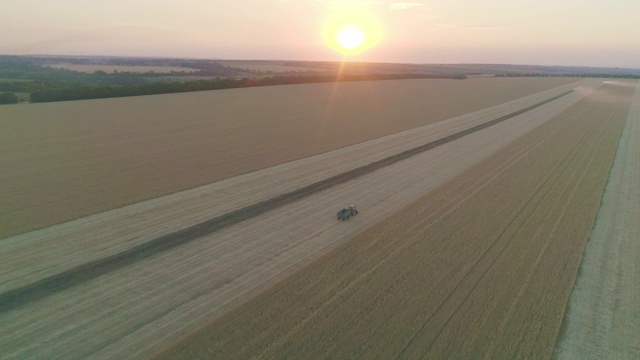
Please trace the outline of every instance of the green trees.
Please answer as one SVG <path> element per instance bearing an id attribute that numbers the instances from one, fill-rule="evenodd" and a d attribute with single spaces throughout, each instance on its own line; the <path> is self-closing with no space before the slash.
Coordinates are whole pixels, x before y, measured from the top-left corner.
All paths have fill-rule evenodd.
<path id="1" fill-rule="evenodd" d="M 3 92 L 1 93 L 0 94 L 0 104 L 15 104 L 19 102 L 19 98 L 18 97 L 15 93 L 11 92 Z"/>
<path id="2" fill-rule="evenodd" d="M 295 84 L 358 81 L 404 79 L 437 78 L 465 79 L 465 76 L 450 76 L 415 74 L 371 74 L 367 75 L 344 75 L 337 77 L 333 75 L 286 75 L 266 77 L 231 79 L 198 80 L 181 82 L 167 82 L 161 81 L 135 86 L 122 86 L 102 85 L 92 86 L 76 85 L 72 83 L 62 83 L 48 88 L 44 87 L 31 93 L 31 102 L 46 102 L 104 98 L 133 96 L 187 92 L 239 88 L 265 86 Z"/>
<path id="3" fill-rule="evenodd" d="M 366 74 L 346 74 L 336 75 L 330 67 L 323 73 L 285 73 L 266 76 L 261 70 L 241 69 L 221 64 L 211 60 L 131 59 L 101 59 L 110 65 L 153 66 L 178 66 L 190 69 L 189 71 L 175 71 L 169 74 L 149 72 L 144 73 L 121 71 L 111 73 L 101 70 L 90 73 L 85 73 L 52 67 L 48 65 L 57 63 L 82 64 L 87 63 L 88 59 L 52 57 L 32 57 L 0 55 L 0 93 L 4 92 L 28 94 L 30 103 L 134 96 L 264 86 L 277 85 L 347 81 L 379 80 L 436 77 L 452 77 L 445 75 L 417 74 L 413 73 L 383 74 L 374 73 Z M 16 99 L 9 94 L 3 98 L 4 103 L 13 103 Z"/>

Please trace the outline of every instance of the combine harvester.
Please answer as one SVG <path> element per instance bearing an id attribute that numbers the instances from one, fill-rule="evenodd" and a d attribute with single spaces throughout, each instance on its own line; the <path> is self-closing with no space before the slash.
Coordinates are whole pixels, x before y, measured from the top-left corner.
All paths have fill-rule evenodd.
<path id="1" fill-rule="evenodd" d="M 358 215 L 358 211 L 355 205 L 350 205 L 349 207 L 345 208 L 342 209 L 337 212 L 337 219 L 340 220 L 346 220 L 352 216 Z"/>

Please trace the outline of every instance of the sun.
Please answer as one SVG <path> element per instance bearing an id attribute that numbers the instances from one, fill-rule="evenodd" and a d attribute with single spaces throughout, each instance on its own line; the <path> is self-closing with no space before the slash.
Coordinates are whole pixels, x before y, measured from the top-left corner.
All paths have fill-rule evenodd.
<path id="1" fill-rule="evenodd" d="M 354 26 L 350 26 L 343 29 L 337 34 L 337 39 L 339 44 L 345 48 L 350 50 L 354 50 L 363 45 L 365 41 L 365 35 L 360 28 Z"/>
<path id="2" fill-rule="evenodd" d="M 325 44 L 329 47 L 345 56 L 355 55 L 363 52 L 379 44 L 382 38 L 382 31 L 380 25 L 373 15 L 365 9 L 356 8 L 343 7 L 332 13 L 326 18 L 322 34 Z"/>

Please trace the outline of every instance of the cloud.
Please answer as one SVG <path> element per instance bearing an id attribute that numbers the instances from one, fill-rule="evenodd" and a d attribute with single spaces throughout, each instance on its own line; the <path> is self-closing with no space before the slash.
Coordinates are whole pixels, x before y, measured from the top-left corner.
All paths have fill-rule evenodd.
<path id="1" fill-rule="evenodd" d="M 417 7 L 421 7 L 425 5 L 421 3 L 411 2 L 393 2 L 389 4 L 389 8 L 392 10 L 404 10 Z"/>

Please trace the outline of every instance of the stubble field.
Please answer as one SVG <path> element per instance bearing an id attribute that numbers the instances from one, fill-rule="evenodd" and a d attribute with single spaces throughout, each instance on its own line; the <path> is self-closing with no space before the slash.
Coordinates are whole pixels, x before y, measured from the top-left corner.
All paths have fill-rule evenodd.
<path id="1" fill-rule="evenodd" d="M 4 107 L 0 108 L 0 184 L 0 238 L 6 237 L 198 186 L 289 161 L 306 157 L 485 108 L 576 81 L 565 78 L 496 79 L 485 78 L 468 80 L 412 80 L 302 85 L 82 101 Z"/>

